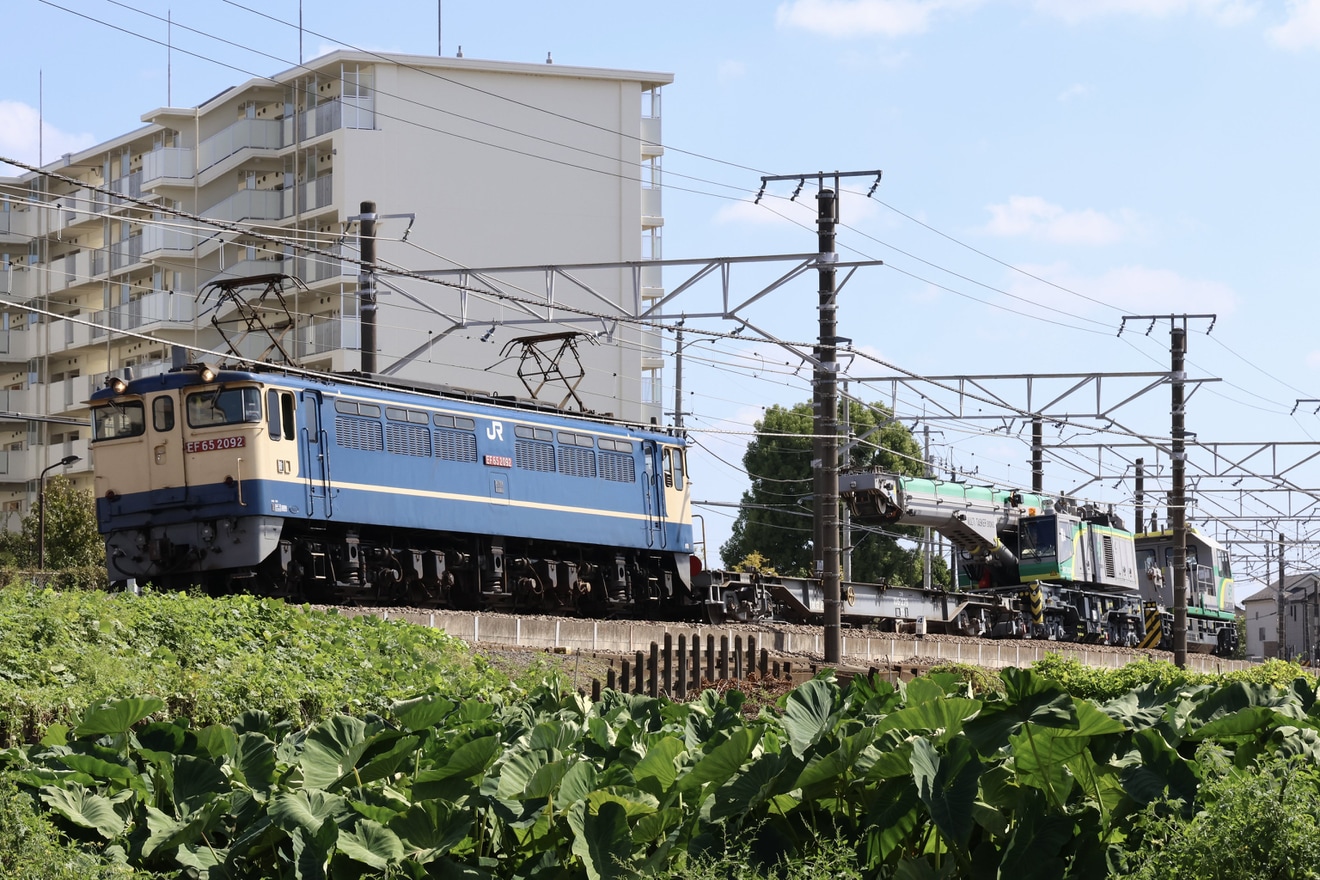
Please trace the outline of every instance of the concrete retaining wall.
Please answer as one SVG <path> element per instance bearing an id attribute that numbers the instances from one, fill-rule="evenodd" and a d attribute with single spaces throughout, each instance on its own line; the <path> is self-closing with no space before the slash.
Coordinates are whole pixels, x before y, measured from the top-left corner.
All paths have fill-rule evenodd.
<path id="1" fill-rule="evenodd" d="M 808 634 L 742 626 L 737 631 L 721 627 L 641 622 L 483 616 L 464 612 L 437 611 L 432 613 L 389 613 L 384 616 L 440 629 L 464 641 L 508 646 L 631 655 L 637 651 L 648 651 L 652 642 L 663 644 L 665 635 L 699 638 L 704 649 L 707 636 L 728 637 L 731 646 L 735 636 L 754 637 L 758 648 L 766 648 L 773 654 L 809 655 L 819 660 L 824 650 L 823 630 Z M 842 637 L 843 665 L 866 666 L 915 662 L 924 664 L 948 662 L 969 664 L 988 668 L 1027 667 L 1051 654 L 1074 657 L 1087 666 L 1122 667 L 1138 655 L 1092 649 L 1071 643 L 1040 641 L 984 641 L 938 640 L 903 634 L 855 634 L 845 631 Z M 1205 672 L 1220 672 L 1251 667 L 1251 663 L 1188 653 L 1187 669 Z M 1150 651 L 1149 656 L 1172 659 L 1172 654 Z"/>

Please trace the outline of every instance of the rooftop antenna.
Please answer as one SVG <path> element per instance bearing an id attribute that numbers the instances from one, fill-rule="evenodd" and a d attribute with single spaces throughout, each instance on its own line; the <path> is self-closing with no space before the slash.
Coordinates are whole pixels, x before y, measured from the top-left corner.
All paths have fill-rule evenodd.
<path id="1" fill-rule="evenodd" d="M 302 0 L 299 0 L 299 64 L 302 65 L 304 61 L 303 36 L 303 7 Z"/>
<path id="2" fill-rule="evenodd" d="M 442 0 L 437 0 L 437 56 L 443 56 L 442 45 Z M 460 48 L 460 58 L 461 56 L 461 46 Z"/>
<path id="3" fill-rule="evenodd" d="M 172 9 L 167 9 L 167 98 L 166 107 L 172 106 Z"/>

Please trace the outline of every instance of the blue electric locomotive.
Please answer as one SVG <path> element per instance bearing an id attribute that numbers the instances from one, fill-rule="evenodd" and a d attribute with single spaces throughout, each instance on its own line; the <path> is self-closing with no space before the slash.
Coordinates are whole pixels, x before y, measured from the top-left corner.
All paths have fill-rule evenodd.
<path id="1" fill-rule="evenodd" d="M 319 600 L 362 600 L 601 613 L 630 610 L 651 614 L 691 604 L 692 528 L 684 439 L 671 433 L 570 414 L 532 403 L 433 389 L 387 386 L 346 377 L 320 377 L 271 369 L 233 370 L 190 364 L 155 377 L 111 379 L 91 399 L 97 515 L 112 580 L 148 582 L 164 588 L 202 587 L 212 593 L 238 591 Z"/>

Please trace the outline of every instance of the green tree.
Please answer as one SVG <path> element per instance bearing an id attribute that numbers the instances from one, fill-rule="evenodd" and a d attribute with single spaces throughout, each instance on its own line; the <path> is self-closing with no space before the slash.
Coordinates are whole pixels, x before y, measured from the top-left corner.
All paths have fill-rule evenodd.
<path id="1" fill-rule="evenodd" d="M 737 565 L 756 552 L 781 574 L 808 577 L 813 569 L 812 522 L 812 404 L 802 402 L 789 409 L 774 405 L 756 425 L 757 436 L 750 442 L 742 460 L 751 480 L 751 488 L 743 494 L 741 510 L 728 540 L 719 550 L 726 566 Z M 884 405 L 849 402 L 849 424 L 855 442 L 848 454 L 849 466 L 918 475 L 924 472 L 920 447 L 907 428 L 895 420 Z M 922 556 L 917 550 L 901 546 L 895 536 L 858 528 L 852 533 L 852 579 L 861 582 L 889 581 L 912 584 L 921 582 Z M 938 557 L 932 571 L 934 583 L 948 584 L 948 570 Z M 918 530 L 895 528 L 891 532 L 915 536 Z"/>
<path id="2" fill-rule="evenodd" d="M 57 476 L 45 481 L 45 568 L 50 571 L 105 569 L 104 541 L 98 532 L 94 500 L 91 491 L 76 489 L 72 480 L 64 476 Z M 0 560 L 7 566 L 29 570 L 38 568 L 40 553 L 40 503 L 23 518 L 21 531 L 0 535 Z"/>

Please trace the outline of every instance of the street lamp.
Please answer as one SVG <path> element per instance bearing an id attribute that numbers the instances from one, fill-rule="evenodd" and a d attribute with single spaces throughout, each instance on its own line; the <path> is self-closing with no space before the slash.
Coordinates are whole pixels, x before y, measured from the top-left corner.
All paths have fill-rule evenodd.
<path id="1" fill-rule="evenodd" d="M 38 502 L 39 524 L 38 542 L 39 570 L 45 572 L 45 483 L 47 472 L 59 467 L 66 467 L 81 460 L 79 455 L 69 455 L 54 464 L 48 466 L 41 471 Z"/>

